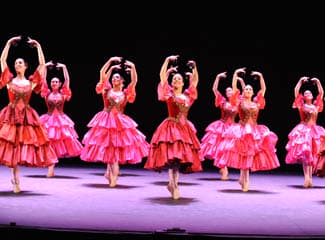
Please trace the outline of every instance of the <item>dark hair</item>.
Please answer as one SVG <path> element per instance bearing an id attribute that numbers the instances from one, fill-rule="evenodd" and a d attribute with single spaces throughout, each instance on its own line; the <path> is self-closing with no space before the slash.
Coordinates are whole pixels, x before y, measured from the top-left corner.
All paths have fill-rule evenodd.
<path id="1" fill-rule="evenodd" d="M 22 59 L 24 63 L 27 68 L 29 67 L 28 63 L 25 59 L 21 57 L 17 57 L 15 61 L 15 63 L 18 59 Z"/>
<path id="2" fill-rule="evenodd" d="M 175 71 L 171 73 L 170 73 L 168 77 L 168 82 L 171 82 L 173 77 L 175 76 L 173 75 L 179 74 L 183 77 L 184 81 L 186 77 L 185 73 L 179 71 Z"/>

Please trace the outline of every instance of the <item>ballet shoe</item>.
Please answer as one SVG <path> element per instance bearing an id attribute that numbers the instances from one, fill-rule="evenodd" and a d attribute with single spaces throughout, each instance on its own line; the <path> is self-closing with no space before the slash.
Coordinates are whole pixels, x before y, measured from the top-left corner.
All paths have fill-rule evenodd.
<path id="1" fill-rule="evenodd" d="M 229 180 L 228 176 L 223 174 L 222 173 L 221 180 L 224 181 Z"/>
<path id="2" fill-rule="evenodd" d="M 116 187 L 116 182 L 112 180 L 109 184 L 109 187 L 113 188 Z"/>
<path id="3" fill-rule="evenodd" d="M 116 187 L 116 183 L 112 181 L 111 183 L 110 181 L 109 187 L 112 188 Z"/>
<path id="4" fill-rule="evenodd" d="M 113 188 L 116 187 L 117 183 L 117 179 L 114 177 L 112 177 L 109 182 L 109 187 Z"/>
<path id="5" fill-rule="evenodd" d="M 105 173 L 104 176 L 108 181 L 109 183 L 109 187 L 113 188 L 114 187 L 116 186 L 116 181 L 112 180 L 114 179 L 110 177 L 109 174 Z"/>
<path id="6" fill-rule="evenodd" d="M 303 185 L 304 188 L 308 188 L 309 186 L 309 185 L 308 181 L 305 181 Z"/>
<path id="7" fill-rule="evenodd" d="M 248 186 L 247 188 L 246 186 L 242 188 L 242 192 L 248 192 Z"/>
<path id="8" fill-rule="evenodd" d="M 12 179 L 11 182 L 13 185 L 13 192 L 15 193 L 19 193 L 21 190 L 19 184 L 19 182 L 17 182 Z"/>
<path id="9" fill-rule="evenodd" d="M 48 170 L 48 172 L 46 176 L 48 178 L 50 178 L 54 176 L 54 168 L 49 167 Z"/>
<path id="10" fill-rule="evenodd" d="M 50 178 L 54 177 L 54 173 L 47 173 L 46 177 L 49 178 Z"/>
<path id="11" fill-rule="evenodd" d="M 228 170 L 222 168 L 222 170 L 221 168 L 219 172 L 221 175 L 221 180 L 226 181 L 224 180 L 228 180 Z"/>
<path id="12" fill-rule="evenodd" d="M 310 180 L 305 180 L 304 184 L 303 185 L 304 188 L 307 188 L 312 187 L 312 181 Z"/>
<path id="13" fill-rule="evenodd" d="M 247 182 L 245 183 L 243 183 L 242 186 L 242 191 L 244 192 L 248 192 L 249 183 Z"/>
<path id="14" fill-rule="evenodd" d="M 172 194 L 172 198 L 175 200 L 179 199 L 180 198 L 179 189 L 177 188 L 175 188 Z"/>

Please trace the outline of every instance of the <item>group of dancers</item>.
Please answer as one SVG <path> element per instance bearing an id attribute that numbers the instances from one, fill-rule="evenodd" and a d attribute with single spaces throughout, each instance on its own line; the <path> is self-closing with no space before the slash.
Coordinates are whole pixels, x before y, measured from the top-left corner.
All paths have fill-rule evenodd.
<path id="1" fill-rule="evenodd" d="M 104 107 L 88 123 L 88 130 L 81 140 L 74 128 L 74 123 L 64 111 L 64 104 L 71 99 L 70 78 L 66 65 L 62 63 L 46 62 L 40 43 L 29 37 L 25 39 L 18 35 L 8 40 L 1 54 L 1 69 L 0 88 L 7 87 L 9 102 L 0 112 L 0 164 L 8 166 L 12 171 L 13 193 L 21 192 L 20 185 L 19 166 L 40 167 L 48 167 L 47 177 L 54 177 L 54 168 L 61 158 L 77 157 L 86 162 L 101 162 L 107 165 L 104 176 L 107 180 L 109 188 L 117 185 L 121 164 L 139 164 L 146 157 L 144 169 L 159 171 L 168 170 L 169 180 L 167 189 L 173 199 L 180 199 L 179 182 L 180 173 L 190 173 L 202 171 L 202 162 L 206 159 L 214 161 L 213 165 L 220 168 L 221 180 L 228 180 L 228 168 L 240 169 L 239 183 L 243 192 L 249 191 L 249 172 L 270 170 L 280 167 L 276 152 L 277 135 L 266 126 L 257 123 L 259 111 L 265 107 L 265 97 L 266 85 L 262 73 L 241 68 L 235 70 L 232 77 L 232 85 L 226 88 L 224 96 L 219 89 L 219 82 L 227 77 L 227 72 L 218 73 L 212 88 L 215 98 L 215 106 L 221 109 L 221 117 L 208 125 L 202 138 L 198 139 L 195 126 L 187 117 L 191 107 L 198 97 L 197 87 L 199 80 L 198 68 L 195 61 L 189 59 L 186 71 L 181 72 L 177 66 L 178 55 L 168 56 L 162 64 L 160 72 L 160 81 L 157 88 L 158 100 L 166 103 L 168 115 L 155 130 L 149 143 L 145 136 L 137 127 L 137 123 L 123 112 L 126 105 L 135 101 L 138 78 L 135 63 L 118 56 L 110 57 L 100 70 L 100 79 L 95 87 L 97 95 L 101 93 Z M 302 164 L 304 176 L 304 188 L 312 187 L 312 175 L 325 176 L 325 129 L 317 124 L 317 116 L 323 109 L 323 90 L 319 78 L 302 76 L 294 89 L 295 99 L 293 105 L 300 113 L 300 122 L 291 131 L 288 136 L 286 164 Z M 14 63 L 14 75 L 7 61 L 10 47 L 15 44 L 26 44 L 38 50 L 38 66 L 29 78 L 25 76 L 28 65 L 25 59 L 18 57 Z M 48 113 L 40 115 L 29 105 L 32 92 L 39 94 L 44 98 Z M 301 86 L 310 82 L 316 83 L 319 92 L 315 100 L 310 90 L 300 91 Z M 64 81 L 55 76 L 48 80 L 48 72 L 54 69 L 63 71 Z M 255 93 L 251 84 L 246 83 L 251 80 L 259 81 L 260 89 Z M 125 86 L 126 78 L 131 80 Z"/>

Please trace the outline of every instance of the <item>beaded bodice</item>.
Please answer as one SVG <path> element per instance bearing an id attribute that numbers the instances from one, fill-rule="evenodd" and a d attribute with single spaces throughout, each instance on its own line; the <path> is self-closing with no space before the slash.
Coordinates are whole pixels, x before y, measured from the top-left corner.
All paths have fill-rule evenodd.
<path id="1" fill-rule="evenodd" d="M 48 113 L 52 113 L 56 110 L 60 112 L 63 112 L 64 100 L 63 95 L 59 93 L 50 93 L 47 98 Z"/>
<path id="2" fill-rule="evenodd" d="M 240 105 L 239 106 L 239 110 L 240 123 L 244 124 L 249 123 L 256 123 L 257 121 L 259 110 L 257 103 L 253 102 L 249 102 L 241 101 Z"/>
<path id="3" fill-rule="evenodd" d="M 126 105 L 126 97 L 124 92 L 122 91 L 115 91 L 112 89 L 111 89 L 107 91 L 106 100 L 107 100 L 106 103 L 105 110 L 109 112 L 113 110 L 113 109 L 118 112 L 123 113 Z"/>
<path id="4" fill-rule="evenodd" d="M 17 106 L 17 105 L 21 108 L 27 106 L 29 103 L 32 92 L 32 86 L 31 81 L 29 85 L 21 86 L 20 86 L 12 81 L 12 82 L 9 83 L 9 89 L 8 94 L 9 92 L 9 100 L 10 104 L 13 108 Z"/>
<path id="5" fill-rule="evenodd" d="M 238 112 L 238 107 L 236 106 L 231 105 L 229 102 L 226 102 L 222 105 L 221 110 L 221 120 L 225 122 L 231 123 L 235 121 L 235 118 Z"/>
<path id="6" fill-rule="evenodd" d="M 301 121 L 305 123 L 316 123 L 318 114 L 318 111 L 315 105 L 311 104 L 304 104 L 301 109 Z"/>

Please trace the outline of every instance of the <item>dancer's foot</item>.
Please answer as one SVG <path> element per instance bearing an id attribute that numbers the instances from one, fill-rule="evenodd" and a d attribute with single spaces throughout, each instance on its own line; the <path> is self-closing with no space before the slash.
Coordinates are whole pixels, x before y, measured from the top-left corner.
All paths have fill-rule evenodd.
<path id="1" fill-rule="evenodd" d="M 226 181 L 224 180 L 228 180 L 228 172 L 227 168 L 221 168 L 219 171 L 219 172 L 221 175 L 221 180 Z"/>
<path id="2" fill-rule="evenodd" d="M 109 186 L 110 187 L 115 187 L 116 185 L 116 183 L 113 183 L 113 180 L 109 173 L 105 172 L 104 177 L 108 180 Z"/>
<path id="3" fill-rule="evenodd" d="M 117 177 L 111 177 L 109 185 L 109 187 L 114 188 L 112 187 L 116 187 L 117 183 Z"/>
<path id="4" fill-rule="evenodd" d="M 53 172 L 49 173 L 51 172 L 47 173 L 46 177 L 49 178 L 54 177 L 54 173 Z"/>
<path id="5" fill-rule="evenodd" d="M 248 192 L 248 190 L 249 182 L 246 182 L 240 179 L 238 181 L 241 187 L 241 190 L 244 192 Z"/>
<path id="6" fill-rule="evenodd" d="M 48 172 L 46 176 L 48 178 L 54 177 L 54 165 L 52 165 L 48 167 Z"/>
<path id="7" fill-rule="evenodd" d="M 308 188 L 312 187 L 312 180 L 305 180 L 304 184 L 303 185 L 304 188 Z"/>
<path id="8" fill-rule="evenodd" d="M 243 192 L 247 192 L 249 187 L 249 182 L 244 182 L 242 185 L 242 190 Z"/>
<path id="9" fill-rule="evenodd" d="M 180 198 L 179 189 L 177 188 L 175 188 L 172 194 L 173 199 L 176 200 Z"/>
<path id="10" fill-rule="evenodd" d="M 21 190 L 19 184 L 19 182 L 14 180 L 13 178 L 11 181 L 11 182 L 13 185 L 13 192 L 15 193 L 19 193 Z"/>

